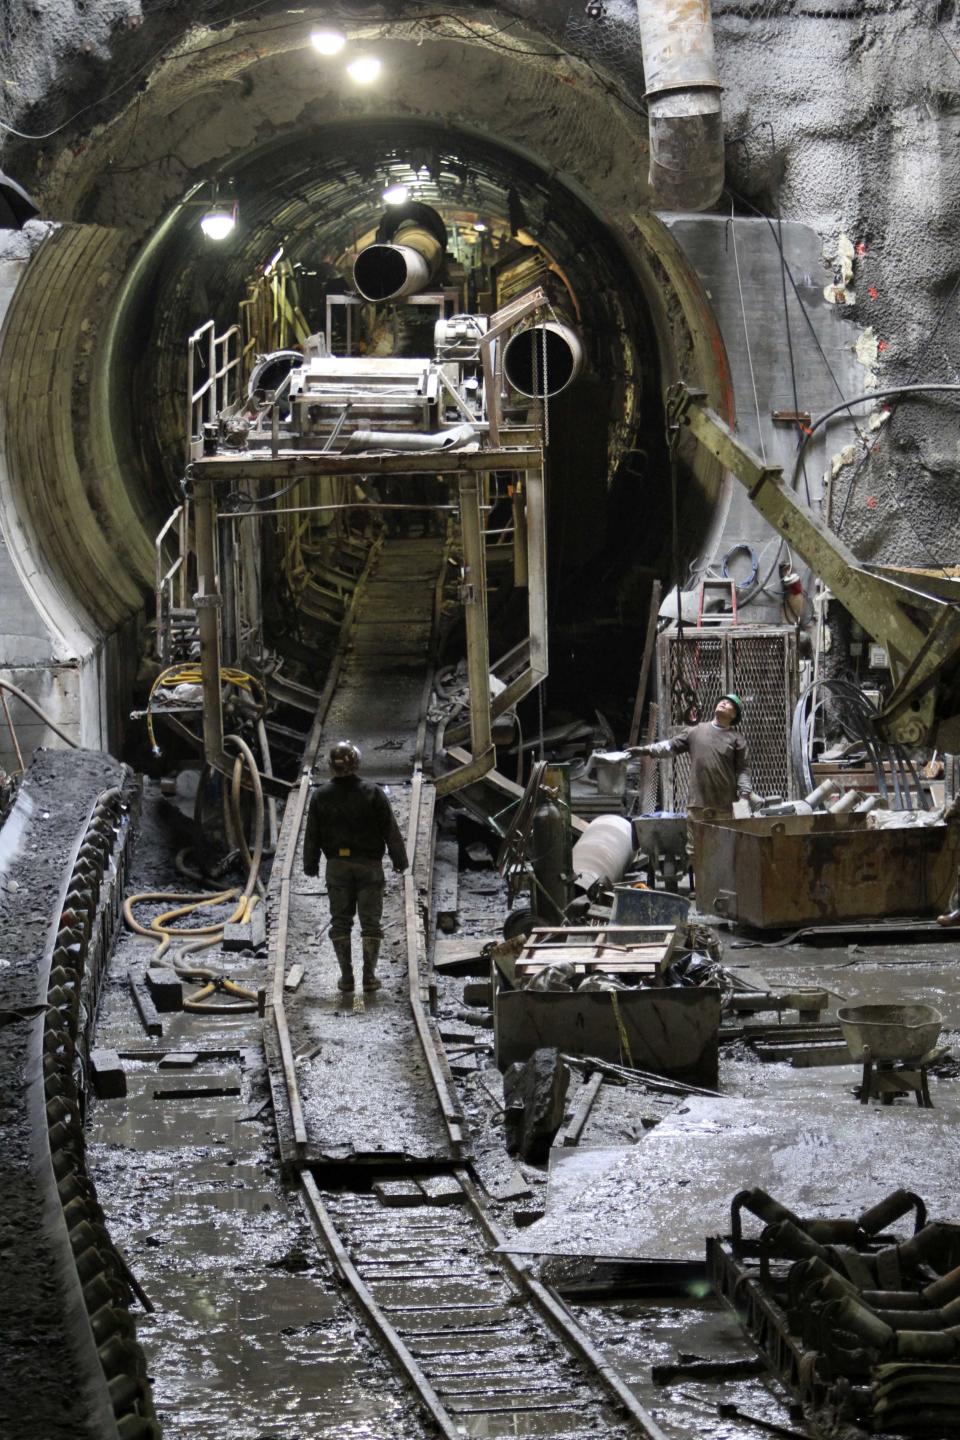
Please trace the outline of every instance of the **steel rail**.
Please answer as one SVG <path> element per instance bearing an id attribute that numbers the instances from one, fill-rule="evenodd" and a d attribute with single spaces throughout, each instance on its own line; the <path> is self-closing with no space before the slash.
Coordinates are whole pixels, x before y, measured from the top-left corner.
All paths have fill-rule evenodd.
<path id="1" fill-rule="evenodd" d="M 423 875 L 423 887 L 429 899 L 433 857 L 432 842 L 426 857 L 419 853 L 417 841 L 423 810 L 429 809 L 431 837 L 433 832 L 433 815 L 437 787 L 424 779 L 422 769 L 430 695 L 432 691 L 448 553 L 446 546 L 434 589 L 429 650 L 430 659 L 422 691 L 415 748 L 414 769 L 408 829 L 408 855 L 412 863 L 404 877 L 404 909 L 410 1006 L 420 1042 L 451 1144 L 460 1159 L 464 1157 L 468 1143 L 460 1107 L 454 1096 L 452 1080 L 438 1033 L 424 1006 L 425 978 L 421 972 L 421 955 L 426 962 L 425 932 L 417 917 L 417 874 Z"/>
<path id="2" fill-rule="evenodd" d="M 302 1193 L 309 1219 L 342 1277 L 349 1285 L 370 1323 L 380 1338 L 389 1348 L 416 1391 L 445 1440 L 462 1440 L 464 1430 L 448 1412 L 422 1369 L 396 1329 L 391 1323 L 354 1265 L 323 1202 L 315 1180 L 308 1170 L 301 1174 Z"/>
<path id="3" fill-rule="evenodd" d="M 617 1374 L 559 1298 L 532 1274 L 528 1264 L 517 1262 L 510 1253 L 501 1249 L 506 1242 L 505 1237 L 489 1213 L 468 1171 L 458 1168 L 454 1173 L 481 1228 L 496 1251 L 496 1259 L 510 1275 L 528 1294 L 534 1306 L 566 1346 L 593 1369 L 615 1400 L 627 1413 L 646 1440 L 669 1440 L 655 1419 Z"/>
<path id="4" fill-rule="evenodd" d="M 271 877 L 267 901 L 276 900 L 276 925 L 270 925 L 268 956 L 273 962 L 273 988 L 270 1009 L 283 1069 L 288 1108 L 296 1147 L 301 1156 L 309 1140 L 302 1104 L 283 997 L 289 917 L 291 877 L 310 786 L 309 769 L 305 769 L 300 781 L 295 802 L 286 809 L 277 843 L 274 873 Z M 357 600 L 366 582 L 381 543 L 378 539 L 371 547 L 355 586 L 340 627 L 339 645 L 318 702 L 315 718 L 304 747 L 304 753 L 312 764 L 319 746 L 322 729 L 342 666 L 346 640 L 354 623 Z M 279 884 L 275 884 L 276 860 L 280 861 Z"/>

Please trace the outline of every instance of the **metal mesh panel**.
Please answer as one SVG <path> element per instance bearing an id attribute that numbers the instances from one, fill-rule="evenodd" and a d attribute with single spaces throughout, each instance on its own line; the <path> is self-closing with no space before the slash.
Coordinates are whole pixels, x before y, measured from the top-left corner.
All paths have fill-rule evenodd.
<path id="1" fill-rule="evenodd" d="M 789 799 L 793 793 L 793 778 L 789 755 L 789 734 L 796 697 L 796 637 L 793 629 L 753 633 L 745 629 L 727 636 L 728 688 L 743 699 L 745 713 L 741 728 L 747 742 L 750 770 L 755 790 L 764 795 L 778 795 Z"/>
<path id="2" fill-rule="evenodd" d="M 660 680 L 660 738 L 671 738 L 679 729 L 711 717 L 718 700 L 725 690 L 724 641 L 721 635 L 687 630 L 681 636 L 671 631 L 663 635 L 659 639 Z M 677 811 L 685 810 L 690 776 L 690 756 L 682 755 L 664 764 L 663 791 L 666 808 Z"/>
<path id="3" fill-rule="evenodd" d="M 683 632 L 667 631 L 658 641 L 660 738 L 669 738 L 681 728 L 711 718 L 718 698 L 729 690 L 739 695 L 744 703 L 743 731 L 748 747 L 751 773 L 757 792 L 792 797 L 794 788 L 789 758 L 789 732 L 797 696 L 797 650 L 795 630 L 784 627 L 727 627 L 721 632 L 706 633 L 690 629 Z M 690 775 L 690 757 L 683 755 L 663 763 L 664 807 L 682 812 L 686 807 Z"/>

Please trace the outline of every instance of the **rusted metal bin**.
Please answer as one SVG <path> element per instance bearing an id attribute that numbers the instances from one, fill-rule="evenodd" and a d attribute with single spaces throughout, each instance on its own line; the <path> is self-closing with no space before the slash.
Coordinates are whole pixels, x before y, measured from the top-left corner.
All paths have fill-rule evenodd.
<path id="1" fill-rule="evenodd" d="M 593 1056 L 616 1063 L 629 1064 L 622 1041 L 617 1012 L 629 1045 L 629 1054 L 634 1066 L 698 1085 L 716 1087 L 718 1075 L 718 1035 L 720 1019 L 720 990 L 715 987 L 647 987 L 615 992 L 617 1008 L 615 1012 L 610 992 L 537 992 L 500 988 L 494 975 L 495 1064 L 502 1071 L 515 1061 L 526 1061 L 536 1048 L 548 1046 L 578 1056 Z"/>
<path id="2" fill-rule="evenodd" d="M 866 829 L 866 816 L 825 814 L 692 823 L 698 909 L 761 929 L 861 919 L 931 915 L 947 908 L 956 882 L 960 831 L 956 825 L 876 829 Z"/>

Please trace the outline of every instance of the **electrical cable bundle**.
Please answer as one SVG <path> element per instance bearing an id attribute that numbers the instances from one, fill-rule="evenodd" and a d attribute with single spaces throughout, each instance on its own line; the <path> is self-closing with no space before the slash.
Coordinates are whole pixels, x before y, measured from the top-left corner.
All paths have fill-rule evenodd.
<path id="1" fill-rule="evenodd" d="M 878 793 L 895 810 L 928 810 L 930 802 L 911 759 L 902 746 L 881 740 L 874 725 L 879 710 L 852 679 L 838 677 L 815 680 L 801 693 L 794 712 L 791 730 L 791 765 L 800 795 L 807 795 L 817 786 L 811 768 L 812 746 L 818 718 L 824 710 L 829 697 L 837 720 L 849 739 L 860 745 L 873 769 Z M 888 767 L 893 791 L 887 781 Z"/>

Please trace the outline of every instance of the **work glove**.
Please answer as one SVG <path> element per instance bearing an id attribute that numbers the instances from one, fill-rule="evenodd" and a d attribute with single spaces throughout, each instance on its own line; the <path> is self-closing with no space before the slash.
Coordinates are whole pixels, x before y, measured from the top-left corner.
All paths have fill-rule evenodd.
<path id="1" fill-rule="evenodd" d="M 653 753 L 653 747 L 650 745 L 641 745 L 639 746 L 632 746 L 628 747 L 627 752 L 631 757 L 648 756 Z"/>
<path id="2" fill-rule="evenodd" d="M 746 791 L 741 794 L 740 798 L 746 798 L 752 810 L 756 810 L 762 807 L 765 803 L 764 797 L 753 791 Z"/>

